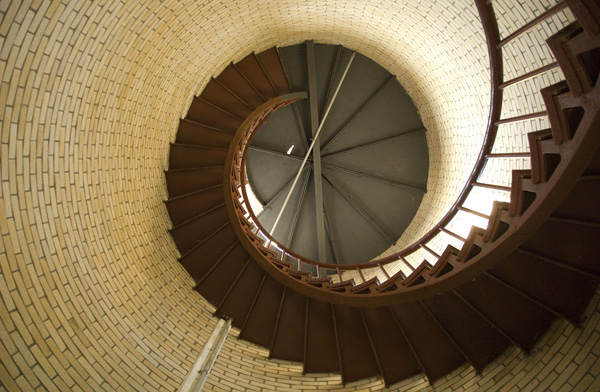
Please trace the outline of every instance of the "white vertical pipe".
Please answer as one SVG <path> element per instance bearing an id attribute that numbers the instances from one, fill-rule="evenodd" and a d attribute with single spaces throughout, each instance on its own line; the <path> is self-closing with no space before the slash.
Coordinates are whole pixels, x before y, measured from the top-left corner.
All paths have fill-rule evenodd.
<path id="1" fill-rule="evenodd" d="M 328 106 L 320 123 L 317 131 L 314 136 L 311 144 L 291 187 L 287 195 L 282 207 L 272 228 L 270 234 L 273 235 L 284 210 L 295 187 L 308 158 L 310 155 L 315 144 L 318 139 L 324 123 L 334 102 L 344 80 L 352 62 L 357 52 L 353 52 L 348 62 L 344 72 Z"/>
<path id="2" fill-rule="evenodd" d="M 180 388 L 180 392 L 199 392 L 202 388 L 218 355 L 231 327 L 231 320 L 227 320 L 219 319 L 211 336 L 205 345 L 197 361 L 188 374 L 186 379 Z"/>

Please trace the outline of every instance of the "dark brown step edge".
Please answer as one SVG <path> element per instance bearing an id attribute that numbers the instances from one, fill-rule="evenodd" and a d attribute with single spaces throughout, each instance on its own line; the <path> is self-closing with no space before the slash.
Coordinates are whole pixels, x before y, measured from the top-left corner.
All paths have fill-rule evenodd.
<path id="1" fill-rule="evenodd" d="M 178 260 L 180 261 L 196 250 L 196 249 L 209 240 L 219 232 L 228 226 L 231 225 L 231 221 L 227 221 L 226 223 L 219 227 L 212 233 L 209 235 L 203 240 L 195 245 L 183 254 L 181 256 Z"/>
<path id="2" fill-rule="evenodd" d="M 195 195 L 211 190 L 218 188 L 222 188 L 224 184 L 219 184 L 215 185 L 204 188 L 191 192 L 186 193 L 181 195 L 175 196 L 163 201 L 166 205 L 170 202 L 176 201 Z"/>
<path id="3" fill-rule="evenodd" d="M 243 122 L 245 118 L 241 118 L 218 105 L 209 101 L 201 96 L 197 96 L 194 98 L 209 106 L 219 111 L 228 116 L 241 122 Z"/>
<path id="4" fill-rule="evenodd" d="M 218 205 L 199 214 L 191 218 L 186 220 L 170 229 L 169 230 L 170 233 L 174 232 L 173 231 L 181 229 L 182 227 L 187 225 L 197 220 L 210 213 L 223 208 L 225 207 L 225 202 L 223 202 Z"/>
<path id="5" fill-rule="evenodd" d="M 196 284 L 193 289 L 198 289 L 206 279 L 223 261 L 241 241 L 237 240 L 233 242 L 233 243 L 216 262 L 213 263 L 213 264 L 201 278 L 197 280 Z"/>

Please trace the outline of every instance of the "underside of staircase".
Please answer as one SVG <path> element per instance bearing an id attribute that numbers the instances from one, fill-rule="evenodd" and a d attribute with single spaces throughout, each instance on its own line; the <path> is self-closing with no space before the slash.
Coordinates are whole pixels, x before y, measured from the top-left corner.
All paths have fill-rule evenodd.
<path id="1" fill-rule="evenodd" d="M 216 307 L 215 316 L 230 319 L 240 331 L 240 338 L 268 348 L 273 358 L 302 362 L 305 373 L 341 373 L 343 383 L 380 375 L 388 386 L 422 372 L 432 382 L 466 362 L 479 372 L 511 345 L 528 352 L 556 318 L 563 318 L 579 326 L 587 305 L 597 289 L 600 277 L 600 262 L 597 249 L 600 236 L 600 137 L 598 107 L 600 96 L 598 83 L 600 40 L 597 20 L 576 13 L 578 21 L 551 38 L 549 43 L 567 80 L 542 91 L 553 128 L 529 134 L 532 170 L 514 172 L 510 203 L 496 203 L 487 230 L 473 228 L 462 249 L 447 248 L 433 269 L 425 263 L 410 276 L 397 278 L 390 284 L 410 286 L 441 276 L 468 263 L 502 237 L 512 239 L 503 245 L 505 256 L 482 269 L 475 278 L 419 298 L 389 304 L 364 306 L 352 302 L 352 298 L 334 303 L 287 286 L 258 262 L 236 230 L 239 220 L 232 218 L 226 204 L 231 192 L 226 160 L 235 134 L 249 116 L 267 101 L 293 93 L 277 48 L 249 55 L 237 63 L 231 64 L 194 99 L 185 118 L 181 120 L 175 141 L 172 145 L 166 176 L 169 198 L 165 203 L 172 221 L 171 235 L 181 253 L 180 262 L 197 282 L 195 289 Z M 546 219 L 527 235 L 513 230 L 513 220 L 527 215 L 545 193 L 555 176 L 571 176 L 570 186 L 556 197 Z M 571 156 L 577 163 L 570 172 L 562 172 L 560 161 L 576 148 L 577 138 L 584 132 L 592 135 L 585 139 L 588 152 Z"/>

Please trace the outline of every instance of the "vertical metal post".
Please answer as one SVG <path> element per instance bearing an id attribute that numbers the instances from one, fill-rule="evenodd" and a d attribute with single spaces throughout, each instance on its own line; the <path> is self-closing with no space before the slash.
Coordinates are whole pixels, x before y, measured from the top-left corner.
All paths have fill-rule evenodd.
<path id="1" fill-rule="evenodd" d="M 328 106 L 320 123 L 314 138 L 307 152 L 299 170 L 295 178 L 291 188 L 288 193 L 281 209 L 275 221 L 270 234 L 273 235 L 283 212 L 295 187 L 299 177 L 305 165 L 307 160 L 311 153 L 317 139 L 322 129 L 324 123 L 328 115 L 334 101 L 345 78 L 355 56 L 357 52 L 353 52 L 349 60 L 335 92 Z"/>
<path id="2" fill-rule="evenodd" d="M 316 229 L 319 260 L 325 262 L 326 260 L 326 249 L 325 226 L 323 208 L 324 210 L 321 171 L 321 153 L 319 136 L 316 135 L 319 124 L 318 99 L 316 73 L 316 66 L 314 45 L 314 41 L 307 41 L 307 48 L 308 77 L 309 85 L 309 97 L 310 109 L 311 129 L 312 137 L 316 139 L 313 149 L 313 176 L 315 188 Z"/>

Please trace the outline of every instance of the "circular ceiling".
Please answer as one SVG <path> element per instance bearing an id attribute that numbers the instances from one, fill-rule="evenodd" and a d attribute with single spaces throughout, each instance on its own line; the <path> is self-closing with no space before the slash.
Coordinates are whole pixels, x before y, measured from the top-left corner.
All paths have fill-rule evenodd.
<path id="1" fill-rule="evenodd" d="M 248 153 L 246 168 L 253 192 L 262 205 L 258 218 L 263 227 L 284 246 L 310 259 L 339 264 L 351 264 L 369 261 L 393 245 L 406 229 L 415 215 L 426 192 L 429 164 L 428 149 L 424 126 L 413 102 L 394 76 L 369 58 L 340 46 L 308 43 L 278 49 L 292 90 L 309 92 L 309 98 L 274 112 L 255 135 Z"/>

